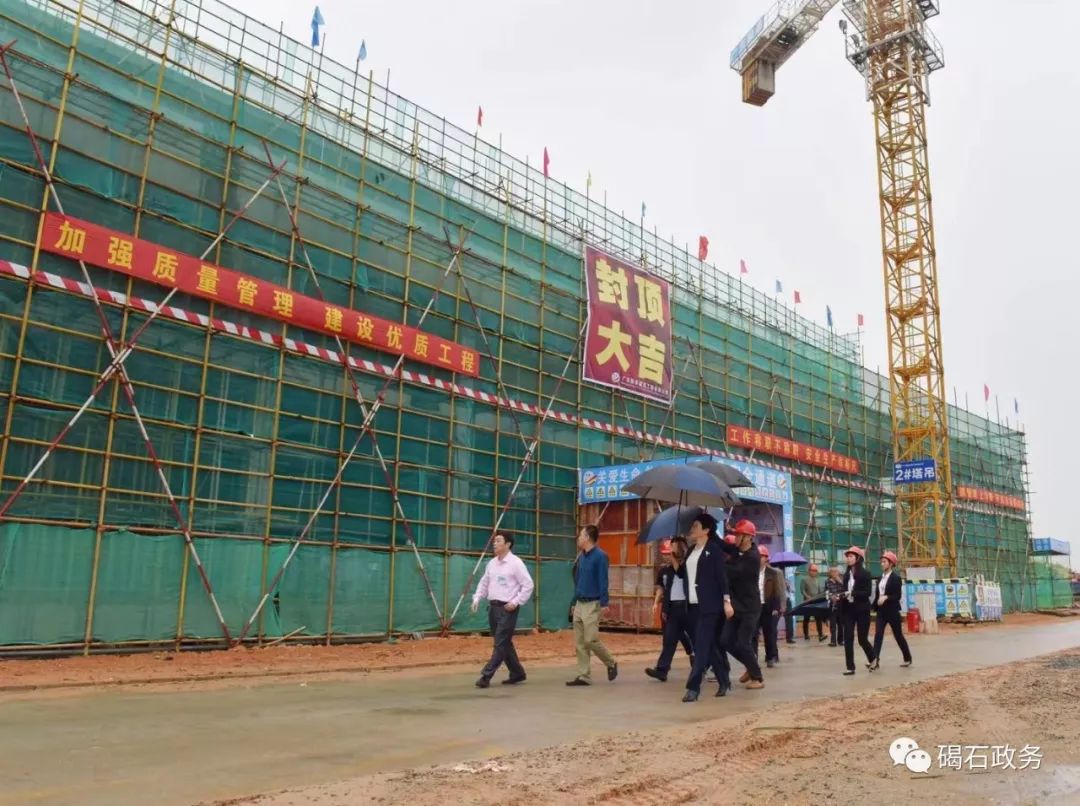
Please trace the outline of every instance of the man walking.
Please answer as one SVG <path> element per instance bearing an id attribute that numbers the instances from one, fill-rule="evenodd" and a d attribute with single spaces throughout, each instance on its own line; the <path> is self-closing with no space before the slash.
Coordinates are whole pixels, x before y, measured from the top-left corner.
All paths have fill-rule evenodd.
<path id="1" fill-rule="evenodd" d="M 489 562 L 473 597 L 471 611 L 477 613 L 481 599 L 487 599 L 489 604 L 488 616 L 490 629 L 494 645 L 492 654 L 475 685 L 479 688 L 488 688 L 492 678 L 500 666 L 505 662 L 510 676 L 503 681 L 503 685 L 514 685 L 526 681 L 526 673 L 517 655 L 513 640 L 519 610 L 529 599 L 534 589 L 534 583 L 523 561 L 512 553 L 513 537 L 500 532 L 493 539 L 494 556 Z"/>
<path id="2" fill-rule="evenodd" d="M 601 609 L 608 605 L 608 572 L 609 562 L 606 553 L 598 547 L 599 529 L 591 524 L 582 528 L 577 538 L 577 546 L 580 552 L 575 567 L 575 597 L 572 613 L 577 659 L 577 674 L 575 678 L 566 682 L 566 686 L 587 686 L 591 684 L 590 655 L 595 655 L 606 665 L 608 681 L 614 681 L 618 673 L 617 662 L 598 637 Z"/>
<path id="3" fill-rule="evenodd" d="M 817 564 L 810 564 L 808 571 L 808 576 L 803 579 L 801 585 L 802 601 L 805 602 L 822 596 L 825 592 L 824 580 L 820 576 Z M 816 623 L 818 642 L 826 640 L 823 629 L 824 616 L 819 612 L 812 617 Z M 802 628 L 804 640 L 809 640 L 809 625 L 811 616 L 805 614 L 802 621 Z"/>
<path id="4" fill-rule="evenodd" d="M 761 607 L 760 628 L 764 639 L 766 664 L 771 669 L 779 659 L 778 648 L 778 623 L 785 611 L 785 582 L 782 572 L 769 565 L 770 554 L 767 547 L 759 545 L 759 567 L 758 584 Z M 757 638 L 755 633 L 754 642 L 754 654 L 757 655 Z"/>
<path id="5" fill-rule="evenodd" d="M 730 594 L 735 616 L 726 620 L 722 634 L 723 646 L 729 654 L 745 666 L 745 671 L 739 680 L 750 689 L 760 689 L 764 687 L 763 676 L 752 643 L 760 622 L 761 603 L 759 589 L 759 552 L 755 541 L 756 527 L 751 521 L 744 519 L 737 523 L 734 530 L 735 543 L 724 545 L 728 557 L 726 567 L 729 573 Z"/>

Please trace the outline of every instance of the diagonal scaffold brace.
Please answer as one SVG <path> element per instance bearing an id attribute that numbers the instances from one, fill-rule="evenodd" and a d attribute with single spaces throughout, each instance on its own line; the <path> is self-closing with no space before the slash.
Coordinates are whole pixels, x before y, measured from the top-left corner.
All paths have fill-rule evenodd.
<path id="1" fill-rule="evenodd" d="M 441 616 L 434 590 L 418 549 L 411 523 L 405 514 L 393 476 L 379 444 L 377 435 L 372 428 L 361 432 L 361 438 L 366 432 L 370 437 L 373 449 L 392 497 L 394 507 L 406 534 L 406 540 L 413 552 L 428 595 L 434 604 L 441 623 Z M 287 194 L 279 176 L 276 183 L 282 202 L 289 216 L 292 233 L 299 246 L 318 298 L 325 303 L 326 298 L 300 229 L 297 211 L 289 202 Z M 364 422 L 373 421 L 373 415 L 363 395 L 355 372 L 348 359 L 344 343 L 339 335 L 335 334 L 334 338 L 354 399 L 358 405 Z M 268 593 L 272 595 L 284 574 L 288 562 L 284 562 L 268 588 Z M 270 150 L 264 139 L 263 146 L 268 161 L 273 162 Z M 452 244 L 448 244 L 452 253 L 457 254 Z M 242 641 L 245 636 L 243 632 L 237 641 Z"/>
<path id="2" fill-rule="evenodd" d="M 125 345 L 121 345 L 113 335 L 98 292 L 92 281 L 86 263 L 80 259 L 78 263 L 85 284 L 89 290 L 111 360 L 84 402 L 50 443 L 38 461 L 0 506 L 0 518 L 4 517 L 29 484 L 100 393 L 115 376 L 131 409 L 149 458 L 165 493 L 186 545 L 212 606 L 226 642 L 231 643 L 230 633 L 191 534 L 190 522 L 184 518 L 136 402 L 134 388 L 123 364 L 133 352 L 137 341 L 178 290 L 173 288 L 154 309 Z M 0 65 L 9 83 L 37 162 L 49 194 L 58 212 L 65 214 L 54 180 L 31 124 L 7 58 L 13 42 L 0 49 Z M 284 167 L 271 164 L 272 174 L 231 219 L 200 257 L 204 258 L 212 251 L 234 224 L 244 216 L 251 205 Z"/>
<path id="3" fill-rule="evenodd" d="M 406 358 L 403 352 L 395 363 L 386 381 L 370 407 L 360 427 L 360 431 L 349 451 L 299 535 L 293 542 L 290 550 L 236 640 L 237 645 L 243 642 L 269 598 L 273 593 L 296 553 L 324 508 L 329 497 L 340 483 L 345 469 L 354 457 L 364 437 L 373 427 L 375 417 L 385 400 L 387 391 L 392 383 L 400 379 L 401 369 Z M 464 244 L 470 232 L 463 229 L 450 260 L 440 278 L 431 298 L 414 327 L 419 328 L 426 319 L 440 295 L 443 285 L 464 252 Z M 425 571 L 423 575 L 427 584 L 428 592 L 440 623 L 443 623 L 443 616 Z M 397 511 L 404 517 L 397 488 L 391 481 L 391 491 Z M 410 530 L 408 542 L 423 571 L 418 548 Z M 383 459 L 384 471 L 388 473 Z"/>
<path id="4" fill-rule="evenodd" d="M 529 445 L 517 476 L 481 553 L 469 576 L 457 601 L 450 615 L 445 619 L 441 633 L 443 637 L 447 635 L 482 563 L 492 545 L 494 538 L 498 532 L 520 485 L 535 455 L 540 443 L 544 426 L 551 415 L 554 403 L 586 333 L 587 321 L 579 332 L 574 349 L 570 352 L 556 385 L 542 413 L 534 438 Z"/>

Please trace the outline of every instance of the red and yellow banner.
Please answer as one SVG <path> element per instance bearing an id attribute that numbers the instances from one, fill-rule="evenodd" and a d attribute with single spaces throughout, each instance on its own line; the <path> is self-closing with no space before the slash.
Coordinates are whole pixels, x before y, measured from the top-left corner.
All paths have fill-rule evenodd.
<path id="1" fill-rule="evenodd" d="M 735 426 L 728 424 L 726 438 L 728 444 L 776 456 L 849 474 L 859 474 L 861 469 L 859 461 L 838 453 L 762 432 Z"/>
<path id="2" fill-rule="evenodd" d="M 588 301 L 588 316 L 583 361 L 583 380 L 669 403 L 672 398 L 673 374 L 671 349 L 672 329 L 670 306 L 670 286 L 666 281 L 591 246 L 585 246 L 584 262 Z"/>
<path id="3" fill-rule="evenodd" d="M 956 499 L 967 500 L 999 507 L 1020 510 L 1025 510 L 1025 502 L 1023 498 L 1018 497 L 970 486 L 958 485 L 956 489 Z"/>
<path id="4" fill-rule="evenodd" d="M 90 264 L 115 271 L 230 307 L 285 322 L 301 328 L 341 338 L 377 350 L 405 356 L 416 361 L 474 377 L 479 375 L 478 355 L 476 351 L 423 331 L 318 300 L 273 283 L 202 261 L 195 257 L 88 222 L 56 213 L 46 213 L 39 248 L 51 253 L 82 260 Z"/>

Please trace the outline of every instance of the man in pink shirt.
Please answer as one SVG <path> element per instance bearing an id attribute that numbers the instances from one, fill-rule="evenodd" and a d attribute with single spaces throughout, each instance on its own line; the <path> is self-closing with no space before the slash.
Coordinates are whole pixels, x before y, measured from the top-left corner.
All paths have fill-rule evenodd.
<path id="1" fill-rule="evenodd" d="M 500 532 L 493 539 L 493 552 L 495 556 L 489 562 L 472 600 L 471 612 L 477 613 L 481 600 L 486 598 L 489 603 L 489 623 L 494 645 L 493 652 L 475 685 L 479 688 L 487 688 L 500 665 L 505 661 L 510 676 L 502 682 L 506 685 L 513 685 L 525 681 L 526 673 L 518 658 L 513 642 L 519 608 L 527 602 L 534 589 L 534 583 L 523 561 L 512 553 L 513 537 Z"/>

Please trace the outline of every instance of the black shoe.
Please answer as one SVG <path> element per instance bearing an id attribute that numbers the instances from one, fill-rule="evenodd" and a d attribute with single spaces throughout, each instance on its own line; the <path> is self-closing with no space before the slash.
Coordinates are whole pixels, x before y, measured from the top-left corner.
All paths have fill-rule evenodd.
<path id="1" fill-rule="evenodd" d="M 880 667 L 880 663 L 878 659 L 875 660 L 867 664 L 868 670 L 872 672 L 876 670 Z"/>
<path id="2" fill-rule="evenodd" d="M 854 669 L 850 669 L 843 672 L 844 677 L 845 676 L 852 676 L 856 673 Z"/>
<path id="3" fill-rule="evenodd" d="M 789 644 L 794 644 L 797 642 L 793 639 L 789 639 L 786 639 L 786 643 Z"/>
<path id="4" fill-rule="evenodd" d="M 566 682 L 566 686 L 576 687 L 581 686 L 587 686 L 591 685 L 590 682 L 585 680 L 581 678 L 576 678 Z"/>
<path id="5" fill-rule="evenodd" d="M 910 659 L 908 660 L 907 660 L 901 664 L 901 667 L 910 667 L 912 664 L 912 660 Z"/>
<path id="6" fill-rule="evenodd" d="M 725 683 L 721 683 L 715 695 L 717 697 L 724 697 L 732 688 L 730 681 Z"/>
<path id="7" fill-rule="evenodd" d="M 830 642 L 829 645 L 831 647 L 835 647 L 839 645 L 835 642 Z"/>
<path id="8" fill-rule="evenodd" d="M 804 635 L 804 641 L 808 641 L 809 639 L 809 635 Z"/>
<path id="9" fill-rule="evenodd" d="M 662 672 L 654 668 L 645 668 L 645 674 L 651 678 L 665 683 L 667 679 L 667 672 Z"/>
<path id="10" fill-rule="evenodd" d="M 609 681 L 613 681 L 617 678 L 618 674 L 618 663 L 613 663 L 607 670 L 607 676 Z"/>
<path id="11" fill-rule="evenodd" d="M 517 677 L 512 676 L 502 681 L 502 685 L 515 685 L 519 684 L 523 682 L 527 679 L 527 675 L 523 674 Z"/>
<path id="12" fill-rule="evenodd" d="M 488 688 L 490 685 L 490 679 L 482 676 L 476 681 L 475 685 L 477 688 L 484 689 Z"/>
<path id="13" fill-rule="evenodd" d="M 819 635 L 818 638 L 819 642 L 822 642 L 826 640 L 827 636 L 821 635 Z"/>
<path id="14" fill-rule="evenodd" d="M 699 692 L 691 689 L 687 689 L 681 702 L 687 703 L 696 702 L 699 696 Z"/>
<path id="15" fill-rule="evenodd" d="M 767 660 L 767 668 L 774 668 L 775 664 L 776 663 L 772 660 Z"/>

